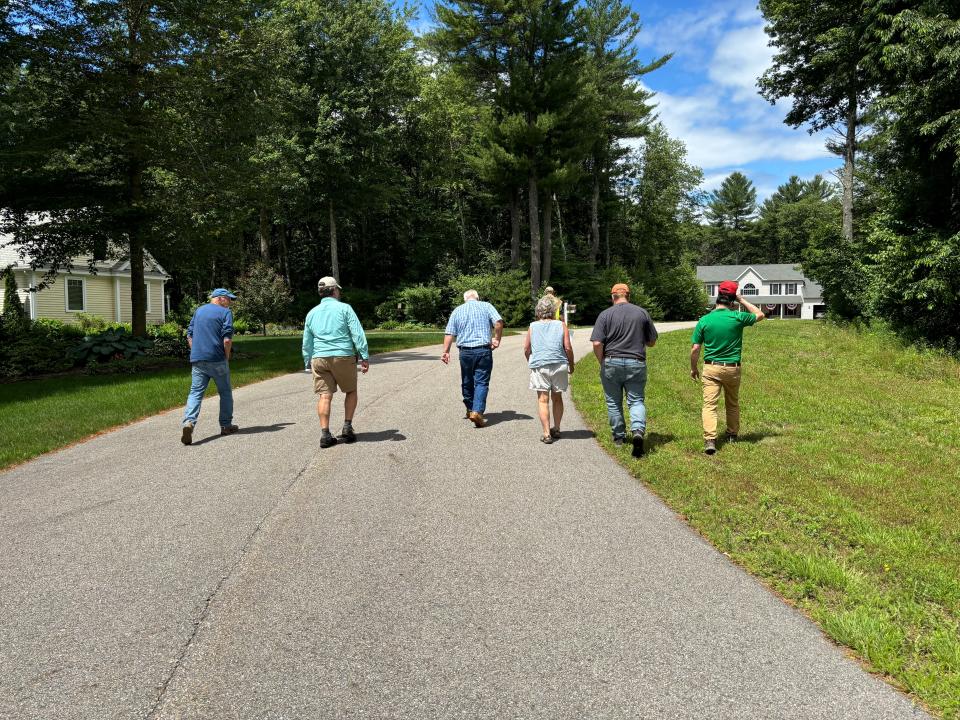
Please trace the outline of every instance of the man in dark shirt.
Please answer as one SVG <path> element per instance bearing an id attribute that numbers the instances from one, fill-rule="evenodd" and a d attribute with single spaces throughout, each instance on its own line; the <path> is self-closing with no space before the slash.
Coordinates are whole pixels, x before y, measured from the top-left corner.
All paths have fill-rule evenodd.
<path id="1" fill-rule="evenodd" d="M 630 414 L 633 450 L 632 455 L 639 458 L 643 455 L 646 424 L 645 387 L 647 377 L 646 348 L 655 346 L 658 334 L 650 315 L 644 308 L 630 303 L 630 288 L 620 282 L 611 289 L 612 306 L 598 316 L 591 336 L 594 352 L 600 363 L 600 374 L 615 445 L 622 445 L 625 439 L 625 420 L 623 412 L 623 397 L 625 392 Z"/>
<path id="2" fill-rule="evenodd" d="M 232 423 L 233 411 L 233 401 L 229 370 L 229 361 L 232 351 L 233 317 L 230 307 L 232 300 L 237 297 L 226 289 L 218 288 L 211 293 L 210 303 L 199 307 L 195 312 L 188 327 L 187 336 L 191 351 L 192 383 L 182 424 L 181 442 L 185 445 L 192 445 L 192 434 L 198 418 L 203 397 L 211 379 L 215 382 L 219 394 L 221 435 L 229 435 L 237 432 L 239 428 Z"/>

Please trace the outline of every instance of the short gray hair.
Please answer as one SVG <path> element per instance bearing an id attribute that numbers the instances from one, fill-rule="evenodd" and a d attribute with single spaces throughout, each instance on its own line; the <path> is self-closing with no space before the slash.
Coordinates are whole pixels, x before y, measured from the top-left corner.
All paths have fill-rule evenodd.
<path id="1" fill-rule="evenodd" d="M 332 297 L 338 288 L 335 286 L 326 286 L 322 287 L 318 287 L 318 293 L 321 299 L 329 297 Z"/>
<path id="2" fill-rule="evenodd" d="M 544 297 L 539 300 L 535 309 L 535 316 L 537 320 L 546 319 L 551 319 L 555 318 L 556 312 L 556 305 L 550 297 Z"/>
<path id="3" fill-rule="evenodd" d="M 479 295 L 477 291 L 473 289 L 471 289 L 464 292 L 463 297 L 465 302 L 471 300 L 471 299 L 475 300 L 479 300 Z"/>

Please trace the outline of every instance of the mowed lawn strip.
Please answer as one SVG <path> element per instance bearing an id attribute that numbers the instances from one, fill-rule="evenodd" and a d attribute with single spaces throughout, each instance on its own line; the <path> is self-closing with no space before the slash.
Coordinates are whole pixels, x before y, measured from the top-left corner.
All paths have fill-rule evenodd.
<path id="1" fill-rule="evenodd" d="M 809 614 L 836 641 L 853 649 L 867 666 L 913 694 L 942 718 L 960 719 L 960 410 L 960 363 L 903 347 L 889 337 L 865 334 L 817 322 L 770 321 L 746 331 L 741 401 L 742 413 L 741 442 L 723 445 L 712 459 L 702 453 L 700 385 L 689 378 L 690 331 L 665 334 L 649 353 L 648 410 L 648 456 L 637 461 L 611 443 L 595 357 L 581 359 L 572 381 L 575 404 L 607 450 L 720 549 Z"/>
<path id="2" fill-rule="evenodd" d="M 184 404 L 190 385 L 190 365 L 146 373 L 103 376 L 70 375 L 0 385 L 0 468 L 16 464 L 106 430 Z M 235 350 L 240 356 L 230 363 L 234 388 L 303 369 L 300 337 L 265 337 L 243 336 L 236 339 Z M 443 341 L 443 333 L 386 333 L 375 332 L 367 334 L 371 353 L 381 353 L 419 346 L 438 344 Z M 212 381 L 207 396 L 217 394 Z"/>

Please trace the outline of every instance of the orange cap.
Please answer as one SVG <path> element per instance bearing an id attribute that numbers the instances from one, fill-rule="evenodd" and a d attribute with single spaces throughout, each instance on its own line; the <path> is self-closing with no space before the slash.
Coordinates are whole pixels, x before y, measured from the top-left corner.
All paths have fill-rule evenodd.
<path id="1" fill-rule="evenodd" d="M 626 284 L 622 283 L 617 283 L 612 287 L 611 291 L 611 295 L 615 295 L 630 294 L 630 289 Z"/>

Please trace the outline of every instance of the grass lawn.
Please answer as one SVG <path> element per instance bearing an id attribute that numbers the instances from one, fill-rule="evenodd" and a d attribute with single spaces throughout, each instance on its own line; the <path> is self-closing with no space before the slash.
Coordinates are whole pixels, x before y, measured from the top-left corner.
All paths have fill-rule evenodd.
<path id="1" fill-rule="evenodd" d="M 742 441 L 721 447 L 713 458 L 703 455 L 700 421 L 700 387 L 689 378 L 689 331 L 665 334 L 650 353 L 650 375 L 647 387 L 649 455 L 637 461 L 611 443 L 595 357 L 585 356 L 572 380 L 575 403 L 606 449 L 717 547 L 807 613 L 837 642 L 853 649 L 869 668 L 910 692 L 942 718 L 960 717 L 960 363 L 900 347 L 888 338 L 855 332 L 820 323 L 771 321 L 746 331 L 741 405 Z"/>
<path id="2" fill-rule="evenodd" d="M 105 430 L 184 404 L 190 385 L 189 366 L 142 374 L 101 376 L 72 375 L 0 385 L 0 468 L 16 464 Z M 239 336 L 235 342 L 235 352 L 250 357 L 240 357 L 231 362 L 231 375 L 234 388 L 302 369 L 301 337 L 273 337 Z M 442 343 L 443 333 L 373 332 L 367 336 L 371 353 L 381 353 L 411 347 Z M 207 395 L 216 395 L 212 382 Z"/>

